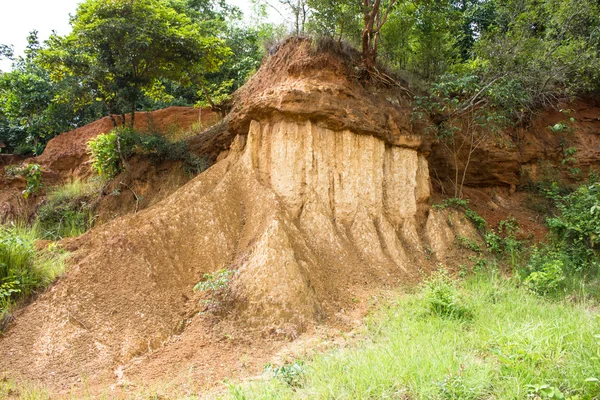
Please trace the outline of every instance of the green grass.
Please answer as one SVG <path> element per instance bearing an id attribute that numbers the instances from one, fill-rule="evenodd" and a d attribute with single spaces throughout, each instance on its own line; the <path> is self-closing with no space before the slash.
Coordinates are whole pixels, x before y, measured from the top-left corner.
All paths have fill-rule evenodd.
<path id="1" fill-rule="evenodd" d="M 46 390 L 33 385 L 27 385 L 19 384 L 11 380 L 0 380 L 0 399 L 8 398 L 26 400 L 42 400 L 51 399 L 50 393 Z"/>
<path id="2" fill-rule="evenodd" d="M 54 187 L 48 191 L 47 196 L 48 203 L 58 203 L 70 200 L 76 198 L 91 196 L 99 192 L 105 182 L 101 179 L 97 177 L 84 181 L 77 179 L 66 183 L 66 184 Z"/>
<path id="3" fill-rule="evenodd" d="M 600 385 L 596 380 L 600 375 L 599 344 L 600 322 L 595 314 L 583 305 L 546 300 L 494 273 L 481 273 L 466 280 L 457 290 L 458 302 L 470 312 L 470 318 L 461 318 L 432 311 L 431 284 L 415 294 L 403 295 L 396 301 L 383 307 L 369 319 L 365 333 L 360 340 L 347 348 L 334 350 L 305 361 L 302 377 L 293 385 L 276 376 L 262 382 L 230 386 L 229 397 L 237 399 L 370 399 L 393 398 L 422 399 L 503 399 L 554 398 L 549 394 L 557 389 L 570 399 L 590 399 L 600 396 Z"/>
<path id="4" fill-rule="evenodd" d="M 38 229 L 42 234 L 42 238 L 53 240 L 59 240 L 66 237 L 71 237 L 78 236 L 84 233 L 92 227 L 94 222 L 94 203 L 95 197 L 99 192 L 104 183 L 102 179 L 96 177 L 85 182 L 78 180 L 74 180 L 64 185 L 55 187 L 49 192 L 45 203 L 39 208 L 36 223 Z"/>
<path id="5" fill-rule="evenodd" d="M 0 226 L 0 323 L 10 311 L 15 302 L 27 297 L 52 283 L 65 269 L 65 262 L 68 254 L 54 245 L 42 250 L 36 250 L 35 243 L 41 233 L 34 227 L 18 226 Z"/>

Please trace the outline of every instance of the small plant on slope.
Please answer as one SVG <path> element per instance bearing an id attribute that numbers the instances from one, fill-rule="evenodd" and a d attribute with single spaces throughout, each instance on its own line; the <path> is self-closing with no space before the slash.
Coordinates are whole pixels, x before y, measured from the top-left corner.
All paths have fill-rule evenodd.
<path id="1" fill-rule="evenodd" d="M 473 316 L 472 312 L 465 304 L 459 292 L 455 282 L 444 268 L 439 268 L 425 283 L 425 297 L 428 308 L 431 313 L 438 316 L 460 319 L 471 319 Z"/>
<path id="2" fill-rule="evenodd" d="M 231 278 L 235 273 L 237 271 L 224 268 L 212 273 L 203 274 L 203 280 L 199 282 L 194 286 L 193 291 L 206 292 L 210 295 L 210 299 L 206 300 L 207 306 L 207 310 L 215 312 L 219 310 L 229 293 L 229 285 Z"/>

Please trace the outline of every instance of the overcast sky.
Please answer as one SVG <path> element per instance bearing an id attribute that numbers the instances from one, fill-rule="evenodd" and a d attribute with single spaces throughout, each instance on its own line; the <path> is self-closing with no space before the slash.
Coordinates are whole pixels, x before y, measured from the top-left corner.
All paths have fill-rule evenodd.
<path id="1" fill-rule="evenodd" d="M 35 29 L 39 30 L 39 37 L 41 41 L 46 40 L 54 29 L 61 36 L 70 32 L 69 20 L 69 14 L 74 14 L 78 4 L 82 0 L 0 0 L 0 44 L 14 45 L 16 55 L 22 55 L 27 42 L 26 39 L 29 32 Z M 250 0 L 226 0 L 231 4 L 239 6 L 246 16 L 250 15 L 252 6 Z M 0 64 L 0 70 L 5 71 L 10 69 L 10 61 L 2 60 Z M 270 19 L 277 18 L 274 14 Z"/>

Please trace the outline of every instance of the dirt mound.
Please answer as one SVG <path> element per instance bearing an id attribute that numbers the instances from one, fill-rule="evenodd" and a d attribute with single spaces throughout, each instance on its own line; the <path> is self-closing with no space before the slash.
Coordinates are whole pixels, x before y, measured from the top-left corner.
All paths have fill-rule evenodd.
<path id="1" fill-rule="evenodd" d="M 113 129 L 113 124 L 110 117 L 105 117 L 90 124 L 62 134 L 49 141 L 42 155 L 29 160 L 29 162 L 40 164 L 44 168 L 57 174 L 63 178 L 76 176 L 81 177 L 88 177 L 91 173 L 88 165 L 87 142 L 101 133 L 106 133 Z M 202 110 L 191 107 L 178 107 L 174 106 L 151 112 L 137 112 L 135 118 L 135 128 L 144 131 L 162 133 L 174 133 L 191 129 L 196 124 L 202 123 L 204 127 L 215 122 L 215 113 L 207 109 Z M 115 116 L 118 123 L 123 123 L 121 116 Z M 125 118 L 126 124 L 130 117 L 128 114 Z"/>
<path id="2" fill-rule="evenodd" d="M 379 103 L 347 80 L 336 90 L 340 78 L 305 68 L 281 71 L 284 83 L 271 95 L 257 90 L 241 100 L 244 105 L 254 104 L 253 112 L 235 111 L 228 124 L 242 130 L 248 118 L 247 130 L 237 135 L 220 161 L 162 201 L 141 212 L 113 220 L 66 244 L 75 253 L 69 274 L 17 315 L 16 321 L 0 341 L 0 370 L 12 376 L 41 381 L 61 390 L 80 385 L 83 378 L 88 385 L 151 379 L 180 373 L 182 358 L 202 370 L 213 371 L 216 378 L 232 373 L 225 364 L 244 353 L 260 355 L 260 348 L 273 349 L 272 336 L 292 338 L 320 323 L 345 327 L 349 312 L 379 289 L 418 279 L 437 262 L 453 258 L 455 235 L 476 238 L 474 230 L 462 217 L 428 209 L 430 190 L 428 166 L 419 138 L 401 132 L 394 117 L 379 120 L 375 111 Z M 285 99 L 296 98 L 319 93 L 319 101 L 312 109 L 327 105 L 338 114 L 330 119 L 289 108 Z M 195 293 L 192 289 L 206 274 L 224 270 L 231 271 L 219 297 Z M 276 54 L 310 54 L 307 42 L 289 42 Z M 354 103 L 358 110 L 373 110 L 369 116 L 377 135 L 368 134 L 363 117 L 350 107 Z M 259 112 L 261 107 L 280 98 L 278 110 Z M 235 344 L 221 345 L 224 334 L 235 339 Z M 336 129 L 329 128 L 331 121 L 346 121 Z M 352 129 L 352 118 L 357 118 L 357 132 Z"/>

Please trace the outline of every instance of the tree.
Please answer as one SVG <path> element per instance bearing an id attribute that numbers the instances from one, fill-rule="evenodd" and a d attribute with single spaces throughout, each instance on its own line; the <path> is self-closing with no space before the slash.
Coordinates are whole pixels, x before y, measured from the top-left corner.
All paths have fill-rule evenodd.
<path id="1" fill-rule="evenodd" d="M 387 19 L 396 1 L 397 0 L 388 0 L 383 5 L 380 0 L 362 0 L 363 4 L 362 8 L 364 25 L 361 37 L 363 60 L 368 73 L 374 71 L 376 67 L 376 60 L 377 56 L 381 30 Z"/>
<path id="2" fill-rule="evenodd" d="M 59 80 L 69 76 L 75 76 L 93 93 L 94 97 L 105 104 L 106 110 L 117 126 L 113 114 L 131 113 L 130 123 L 133 127 L 137 103 L 144 95 L 159 96 L 164 90 L 164 79 L 180 82 L 191 82 L 198 79 L 204 74 L 216 71 L 230 52 L 221 39 L 201 29 L 200 25 L 194 22 L 190 14 L 188 4 L 180 0 L 87 0 L 80 4 L 75 15 L 71 20 L 72 32 L 65 37 L 51 36 L 48 49 L 42 51 L 42 56 L 54 79 Z"/>
<path id="3" fill-rule="evenodd" d="M 54 82 L 50 79 L 48 71 L 39 64 L 38 56 L 42 48 L 37 37 L 37 31 L 32 31 L 28 37 L 28 44 L 25 50 L 25 56 L 17 58 L 13 63 L 13 70 L 0 74 L 0 140 L 6 143 L 11 151 L 16 151 L 20 153 L 41 153 L 47 141 L 58 134 L 71 129 L 96 117 L 93 111 L 93 107 L 82 108 L 78 107 L 74 96 L 68 96 L 67 92 L 73 92 L 78 86 L 69 80 Z"/>

